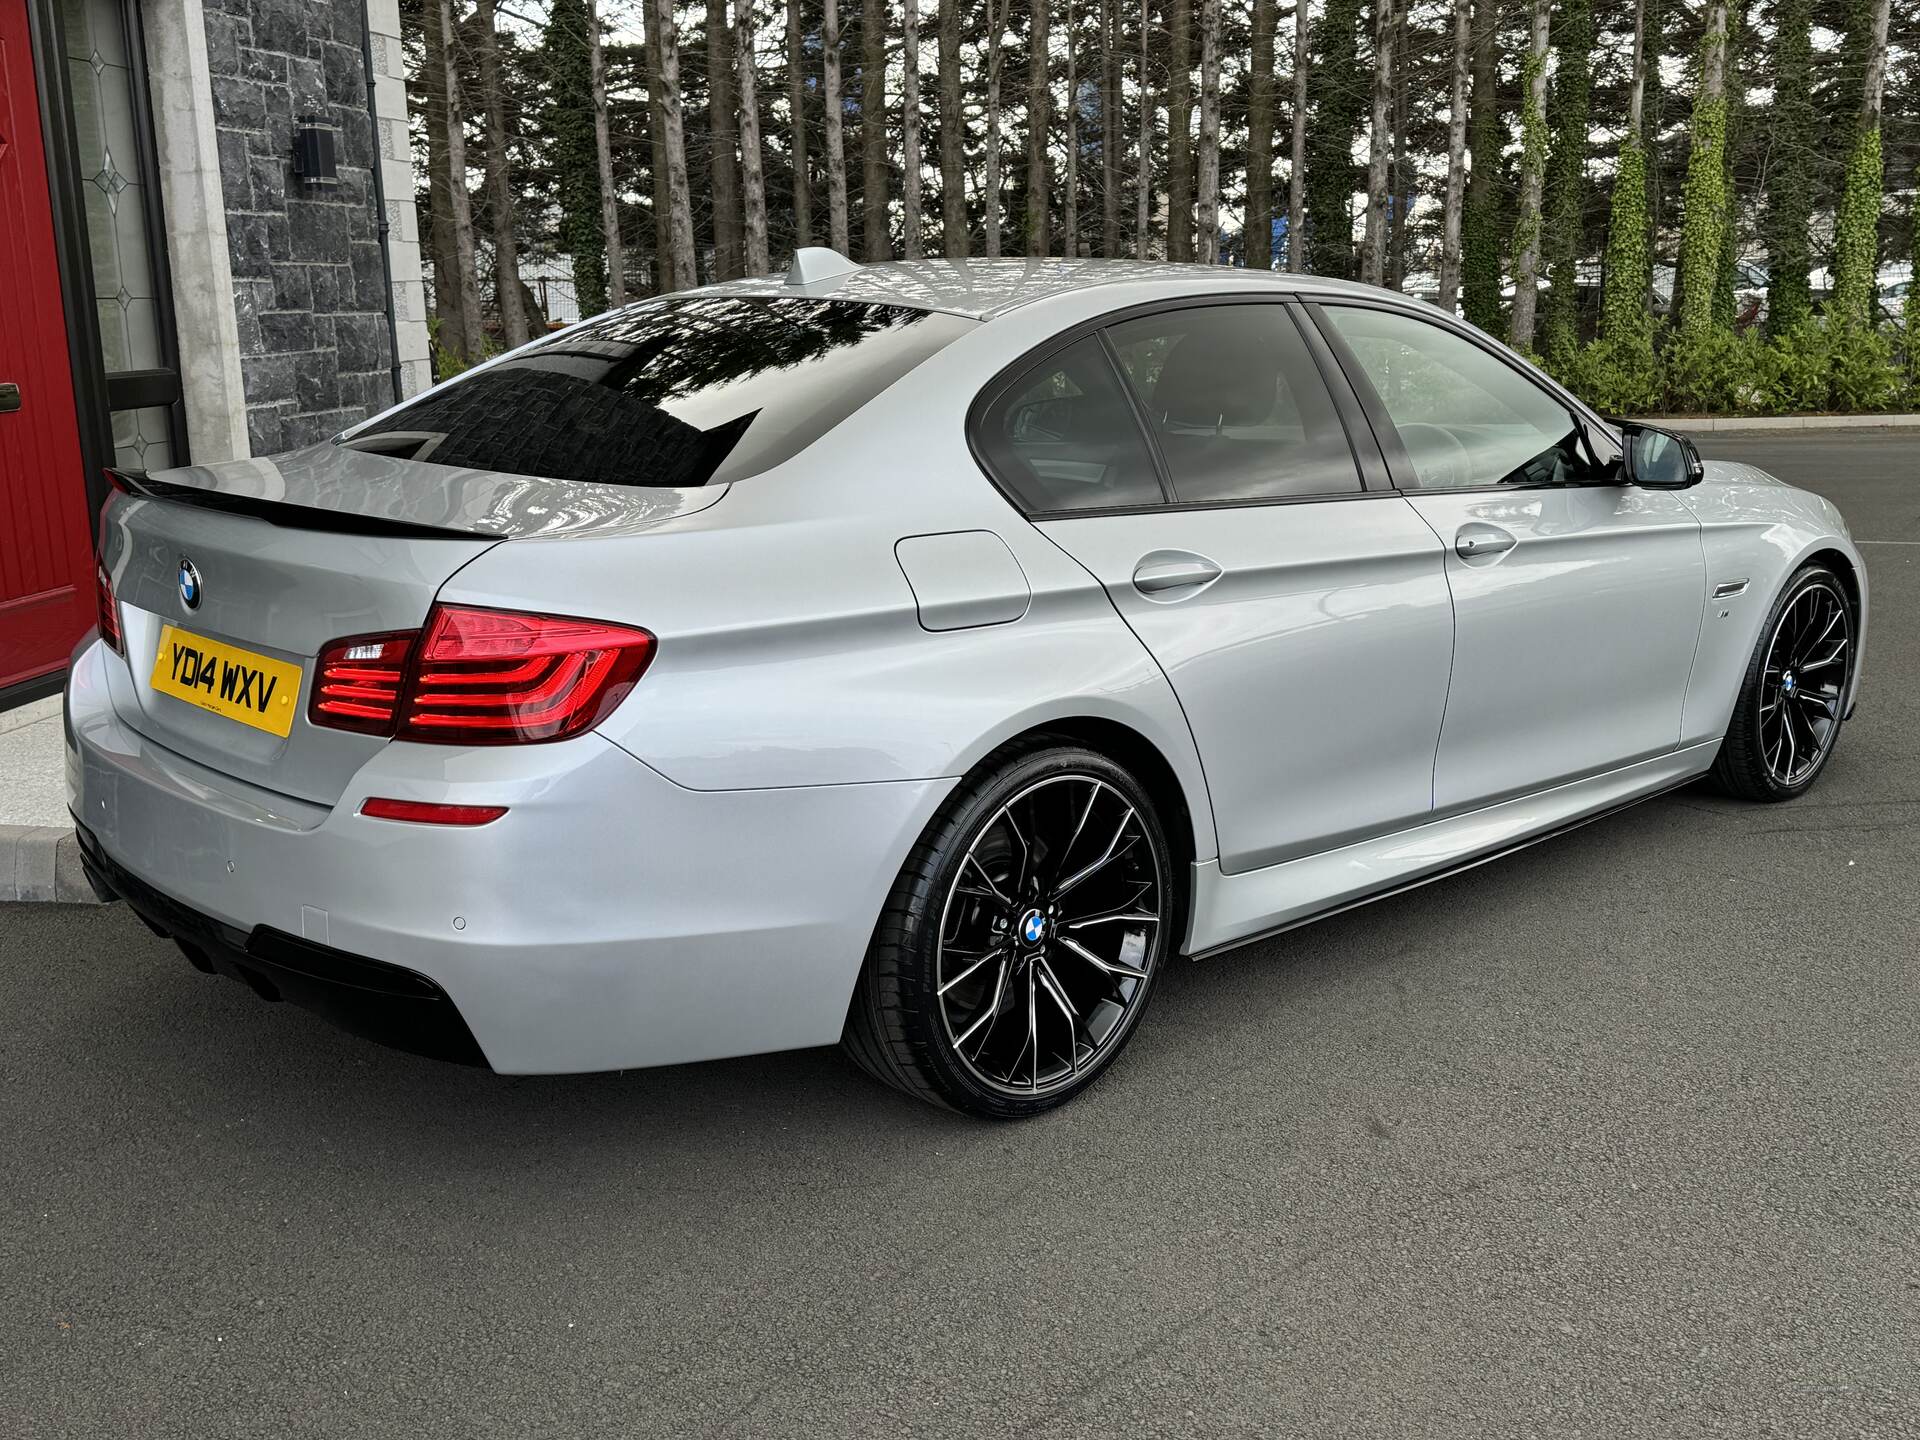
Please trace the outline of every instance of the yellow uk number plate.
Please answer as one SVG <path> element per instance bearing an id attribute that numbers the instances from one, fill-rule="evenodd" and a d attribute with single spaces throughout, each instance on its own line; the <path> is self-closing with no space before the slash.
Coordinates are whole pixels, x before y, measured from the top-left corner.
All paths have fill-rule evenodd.
<path id="1" fill-rule="evenodd" d="M 301 667 L 166 625 L 163 629 L 151 678 L 152 688 L 225 718 L 284 737 L 290 733 L 301 676 Z"/>

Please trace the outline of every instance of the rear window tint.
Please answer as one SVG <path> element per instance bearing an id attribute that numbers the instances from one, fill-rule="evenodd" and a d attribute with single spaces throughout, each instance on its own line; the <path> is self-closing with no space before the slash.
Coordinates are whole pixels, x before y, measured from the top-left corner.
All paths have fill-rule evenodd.
<path id="1" fill-rule="evenodd" d="M 472 374 L 395 411 L 342 442 L 359 449 L 439 464 L 578 481 L 653 487 L 695 487 L 743 478 L 782 464 L 977 322 L 942 313 L 879 304 L 799 298 L 691 297 L 629 306 L 543 340 L 515 357 Z"/>

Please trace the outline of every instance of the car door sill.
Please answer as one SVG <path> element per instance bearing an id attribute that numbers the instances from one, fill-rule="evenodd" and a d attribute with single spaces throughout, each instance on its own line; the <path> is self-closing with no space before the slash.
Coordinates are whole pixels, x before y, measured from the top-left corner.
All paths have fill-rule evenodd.
<path id="1" fill-rule="evenodd" d="M 1206 958 L 1483 865 L 1691 782 L 1710 768 L 1720 743 L 1715 740 L 1445 819 L 1252 871 L 1224 874 L 1215 860 L 1194 866 L 1194 901 L 1186 951 L 1194 959 Z"/>

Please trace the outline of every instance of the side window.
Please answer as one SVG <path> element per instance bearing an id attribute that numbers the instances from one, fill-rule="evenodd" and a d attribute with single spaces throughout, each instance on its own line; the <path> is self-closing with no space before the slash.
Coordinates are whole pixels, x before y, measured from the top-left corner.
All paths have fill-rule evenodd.
<path id="1" fill-rule="evenodd" d="M 1090 336 L 1044 360 L 1006 389 L 984 412 L 977 437 L 982 451 L 995 476 L 1031 513 L 1156 504 L 1164 499 L 1150 451 L 1098 338 Z"/>
<path id="2" fill-rule="evenodd" d="M 1472 342 L 1414 316 L 1368 308 L 1326 304 L 1322 310 L 1347 345 L 1393 421 L 1422 488 L 1464 488 L 1499 484 L 1530 485 L 1578 482 L 1589 473 L 1572 415 L 1557 398 Z"/>
<path id="3" fill-rule="evenodd" d="M 1332 399 L 1289 312 L 1277 304 L 1240 304 L 1175 310 L 1122 322 L 1108 332 L 1128 381 L 1153 427 L 1177 500 L 1187 504 L 1351 492 L 1362 488 L 1357 466 Z"/>

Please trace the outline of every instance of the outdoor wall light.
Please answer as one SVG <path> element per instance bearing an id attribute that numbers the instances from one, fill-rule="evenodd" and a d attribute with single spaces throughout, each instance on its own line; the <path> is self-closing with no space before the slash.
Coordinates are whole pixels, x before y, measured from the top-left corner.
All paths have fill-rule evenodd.
<path id="1" fill-rule="evenodd" d="M 297 117 L 293 143 L 293 167 L 295 175 L 308 185 L 329 186 L 338 185 L 337 142 L 339 128 L 318 114 Z"/>

